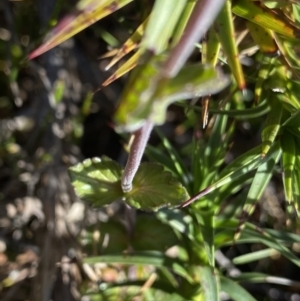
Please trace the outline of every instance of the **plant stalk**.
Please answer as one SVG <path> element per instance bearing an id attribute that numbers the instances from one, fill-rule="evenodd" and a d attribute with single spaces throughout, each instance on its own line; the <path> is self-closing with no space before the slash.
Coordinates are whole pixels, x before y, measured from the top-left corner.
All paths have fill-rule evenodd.
<path id="1" fill-rule="evenodd" d="M 134 135 L 134 139 L 130 148 L 129 156 L 122 176 L 121 185 L 122 189 L 124 193 L 132 191 L 132 182 L 140 164 L 143 154 L 150 136 L 152 130 L 154 125 L 151 121 L 147 120 L 143 126 L 132 135 Z"/>
<path id="2" fill-rule="evenodd" d="M 182 36 L 179 41 L 177 45 L 174 47 L 164 65 L 162 70 L 163 74 L 163 77 L 171 78 L 177 75 L 177 74 L 184 64 L 193 50 L 197 42 L 204 36 L 211 26 L 215 20 L 215 19 L 221 10 L 226 0 L 198 0 L 196 4 Z"/>

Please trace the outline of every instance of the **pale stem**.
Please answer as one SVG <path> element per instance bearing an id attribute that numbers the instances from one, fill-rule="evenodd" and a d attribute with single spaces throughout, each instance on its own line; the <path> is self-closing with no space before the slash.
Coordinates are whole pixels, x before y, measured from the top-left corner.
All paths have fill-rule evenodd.
<path id="1" fill-rule="evenodd" d="M 153 123 L 147 120 L 143 126 L 132 135 L 134 135 L 134 139 L 131 145 L 128 159 L 122 176 L 121 185 L 123 192 L 128 192 L 132 190 L 132 182 L 140 164 L 143 154 L 150 136 L 151 132 L 153 128 Z"/>
<path id="2" fill-rule="evenodd" d="M 215 19 L 221 10 L 226 0 L 198 0 L 194 8 L 190 18 L 187 24 L 183 34 L 176 46 L 172 50 L 169 57 L 164 64 L 162 72 L 164 77 L 171 78 L 177 75 L 177 74 L 184 64 L 193 50 L 195 45 L 206 33 L 213 23 Z"/>

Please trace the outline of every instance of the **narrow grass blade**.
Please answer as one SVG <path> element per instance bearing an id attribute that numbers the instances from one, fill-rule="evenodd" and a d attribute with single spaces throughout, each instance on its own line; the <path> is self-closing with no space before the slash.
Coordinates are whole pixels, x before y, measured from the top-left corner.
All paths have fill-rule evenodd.
<path id="1" fill-rule="evenodd" d="M 154 54 L 159 54 L 166 49 L 167 44 L 171 37 L 175 27 L 184 8 L 187 0 L 179 0 L 175 2 L 171 1 L 160 0 L 156 0 L 155 2 L 145 30 L 145 34 L 142 40 L 141 45 L 142 52 L 145 52 L 147 50 Z"/>
<path id="2" fill-rule="evenodd" d="M 220 49 L 220 43 L 216 34 L 216 33 L 212 27 L 208 32 L 207 35 L 206 40 L 205 38 L 202 42 L 202 62 L 205 64 L 209 64 L 213 66 L 215 66 L 217 62 Z M 209 106 L 210 100 L 210 96 L 208 95 L 209 96 L 204 96 L 201 101 L 202 103 L 202 120 L 203 128 L 205 128 L 208 122 Z"/>
<path id="3" fill-rule="evenodd" d="M 177 169 L 175 165 L 174 166 L 174 162 L 170 157 L 170 156 L 163 152 L 160 147 L 155 146 L 147 145 L 145 152 L 146 155 L 150 161 L 156 162 L 163 165 L 167 170 L 171 171 L 174 175 L 178 177 Z"/>
<path id="4" fill-rule="evenodd" d="M 29 54 L 28 58 L 32 59 L 40 55 L 65 41 L 76 34 L 99 20 L 121 8 L 131 2 L 133 0 L 120 0 L 116 1 L 112 0 L 82 0 L 78 2 L 76 7 L 75 12 L 68 15 L 62 19 L 54 29 L 50 32 L 49 36 L 43 44 L 31 53 Z"/>
<path id="5" fill-rule="evenodd" d="M 271 72 L 274 67 L 273 62 L 274 62 L 274 58 L 264 57 L 262 60 L 261 66 L 258 72 L 258 77 L 255 84 L 254 97 L 255 103 L 258 104 L 260 103 L 263 98 L 264 94 L 266 94 L 267 93 L 263 93 L 263 86 L 266 80 L 269 76 Z"/>
<path id="6" fill-rule="evenodd" d="M 178 42 L 180 38 L 181 38 L 183 34 L 187 23 L 190 17 L 195 5 L 197 1 L 198 0 L 188 0 L 186 4 L 184 9 L 181 15 L 177 25 L 174 31 L 174 32 L 171 43 L 171 47 L 175 46 Z"/>
<path id="7" fill-rule="evenodd" d="M 270 92 L 268 99 L 270 104 L 271 109 L 268 115 L 261 135 L 262 137 L 262 157 L 264 157 L 268 152 L 270 148 L 274 142 L 276 138 L 281 126 L 281 122 L 282 112 L 283 110 L 282 105 L 280 101 L 278 101 L 276 93 Z"/>
<path id="8" fill-rule="evenodd" d="M 178 275 L 179 275 L 186 279 L 192 283 L 194 282 L 189 273 L 185 268 L 183 263 L 182 265 L 178 260 L 167 257 L 163 253 L 154 251 L 150 251 L 148 252 L 135 252 L 134 255 L 114 254 L 116 255 L 105 255 L 93 257 L 88 257 L 83 260 L 86 264 L 107 263 L 115 264 L 118 263 L 128 265 L 150 265 L 154 266 L 158 268 L 168 268 Z"/>
<path id="9" fill-rule="evenodd" d="M 107 65 L 105 69 L 107 70 L 109 69 L 118 62 L 122 58 L 133 50 L 137 48 L 141 40 L 145 30 L 148 21 L 148 17 L 137 29 L 127 40 L 118 51 L 112 59 L 111 62 Z"/>
<path id="10" fill-rule="evenodd" d="M 214 109 L 210 108 L 210 112 L 213 114 L 225 115 L 230 117 L 234 117 L 237 119 L 248 119 L 257 118 L 262 116 L 268 113 L 270 110 L 269 102 L 266 100 L 264 100 L 257 106 L 253 108 L 245 109 L 235 109 L 229 110 L 225 109 L 219 110 L 221 109 Z M 197 112 L 201 112 L 202 110 L 203 109 L 197 106 L 184 103 L 176 103 L 176 105 L 184 107 L 190 108 Z"/>
<path id="11" fill-rule="evenodd" d="M 280 143 L 281 141 L 282 155 L 283 179 L 285 195 L 285 198 L 290 204 L 293 200 L 293 174 L 295 166 L 295 162 L 296 158 L 295 153 L 295 140 L 292 134 L 291 135 L 288 131 L 284 131 L 281 138 Z"/>
<path id="12" fill-rule="evenodd" d="M 278 251 L 271 248 L 266 248 L 268 249 L 265 249 L 253 252 L 243 255 L 235 257 L 232 261 L 233 264 L 237 265 L 242 264 L 246 264 L 251 262 L 260 260 L 266 258 L 278 255 L 280 254 Z"/>
<path id="13" fill-rule="evenodd" d="M 181 208 L 185 207 L 202 197 L 208 194 L 225 185 L 230 183 L 234 180 L 251 171 L 256 169 L 261 163 L 262 165 L 264 159 L 262 160 L 259 155 L 255 155 L 250 157 L 248 157 L 246 162 L 247 163 L 241 166 L 240 164 L 237 168 L 236 168 L 231 171 L 230 171 L 223 177 L 219 180 L 213 184 L 207 187 L 203 190 L 198 193 L 190 199 L 183 203 L 180 207 Z"/>
<path id="14" fill-rule="evenodd" d="M 281 150 L 278 143 L 277 148 L 274 152 L 272 157 L 271 157 L 260 165 L 257 170 L 249 190 L 245 204 L 243 208 L 242 215 L 239 226 L 236 233 L 234 237 L 234 241 L 237 241 L 244 227 L 245 223 L 249 216 L 251 216 L 255 209 L 255 205 L 260 199 L 262 195 L 272 176 L 274 168 L 281 156 Z"/>
<path id="15" fill-rule="evenodd" d="M 250 273 L 243 273 L 237 277 L 236 276 L 236 280 L 240 282 L 261 283 L 269 283 L 279 285 L 287 286 L 291 287 L 295 289 L 299 289 L 300 287 L 300 282 L 298 281 L 293 281 L 293 280 L 281 277 L 279 277 L 271 276 L 267 274 L 252 272 L 248 272 Z"/>
<path id="16" fill-rule="evenodd" d="M 219 277 L 216 273 L 216 272 L 212 267 L 208 266 L 199 266 L 199 274 L 202 292 L 203 296 L 203 300 L 208 301 L 218 301 L 220 300 L 219 287 L 220 289 L 219 281 Z"/>
<path id="17" fill-rule="evenodd" d="M 172 285 L 170 285 L 170 282 L 160 280 L 156 280 L 148 289 L 161 291 L 169 295 L 170 293 L 170 296 L 166 296 L 167 300 L 169 301 L 173 300 L 178 301 L 184 301 L 186 300 L 183 292 L 177 289 Z M 149 278 L 147 279 L 127 281 L 114 283 L 104 283 L 108 286 L 105 288 L 105 292 L 106 292 L 113 289 L 125 287 L 138 287 L 142 289 L 145 285 Z M 120 295 L 114 299 L 99 299 L 99 296 L 100 292 L 97 292 L 97 298 L 90 301 L 94 301 L 115 300 L 121 300 L 121 299 L 116 299 L 121 296 Z M 126 301 L 132 300 L 132 294 L 128 293 L 128 295 L 124 294 L 124 291 L 122 294 L 122 300 L 127 300 Z M 152 297 L 148 299 L 147 299 L 145 295 L 143 300 L 149 301 L 154 299 L 152 295 Z M 92 294 L 84 294 L 89 296 Z"/>
<path id="18" fill-rule="evenodd" d="M 221 46 L 214 28 L 212 28 L 208 31 L 207 35 L 206 40 L 202 42 L 202 61 L 205 63 L 215 66 L 217 62 Z"/>
<path id="19" fill-rule="evenodd" d="M 141 51 L 139 50 L 132 56 L 122 65 L 107 79 L 106 79 L 98 89 L 97 91 L 112 83 L 112 82 L 116 80 L 133 69 L 133 68 L 137 66 L 138 62 L 139 59 L 141 55 Z"/>
<path id="20" fill-rule="evenodd" d="M 240 89 L 243 90 L 246 86 L 244 75 L 241 64 L 239 59 L 239 55 L 237 46 L 235 38 L 235 34 L 232 14 L 231 11 L 231 1 L 227 0 L 217 19 L 216 18 L 215 26 L 218 37 L 222 45 L 222 47 L 227 57 L 228 63 L 231 68 L 233 74 Z"/>
<path id="21" fill-rule="evenodd" d="M 227 148 L 227 144 L 225 142 L 226 133 L 228 117 L 224 115 L 223 116 L 219 115 L 220 116 L 217 116 L 207 144 L 204 151 L 205 160 L 206 160 L 205 164 L 207 165 L 209 169 L 213 168 L 217 168 L 222 164 L 224 163 L 225 156 Z"/>
<path id="22" fill-rule="evenodd" d="M 240 300 L 247 301 L 258 301 L 253 297 L 241 286 L 235 281 L 223 276 L 220 277 L 221 290 L 228 294 L 233 300 L 238 301 L 242 301 Z"/>
<path id="23" fill-rule="evenodd" d="M 296 25 L 297 24 L 292 25 L 291 22 L 288 23 L 280 18 L 279 15 L 275 14 L 272 10 L 268 9 L 262 5 L 258 1 L 246 0 L 238 0 L 234 2 L 232 8 L 233 13 L 239 16 L 257 24 L 264 28 L 269 29 L 281 34 L 286 37 L 297 39 L 299 38 L 300 30 Z"/>
<path id="24" fill-rule="evenodd" d="M 253 243 L 260 243 L 268 247 L 276 250 L 283 256 L 299 267 L 300 267 L 300 259 L 290 250 L 286 247 L 278 237 L 280 237 L 279 233 L 277 237 L 273 234 L 274 232 L 267 229 L 261 229 L 254 225 L 250 223 L 246 223 L 245 228 L 240 238 L 234 244 Z M 221 223 L 217 222 L 216 225 L 215 244 L 216 248 L 228 245 L 232 246 L 233 238 L 233 234 L 237 226 L 237 221 L 231 220 L 227 221 L 223 220 Z M 298 241 L 299 237 L 295 240 Z"/>
<path id="25" fill-rule="evenodd" d="M 189 180 L 187 176 L 188 175 L 188 171 L 182 159 L 182 158 L 175 148 L 173 147 L 169 141 L 158 128 L 156 131 L 160 137 L 160 138 L 165 149 L 168 153 L 172 161 L 173 165 L 176 170 L 176 173 L 181 180 L 183 184 L 188 185 Z"/>
<path id="26" fill-rule="evenodd" d="M 221 171 L 219 177 L 222 178 L 236 170 L 241 167 L 246 166 L 251 162 L 260 158 L 261 145 L 255 147 L 248 151 L 244 153 L 234 160 Z"/>

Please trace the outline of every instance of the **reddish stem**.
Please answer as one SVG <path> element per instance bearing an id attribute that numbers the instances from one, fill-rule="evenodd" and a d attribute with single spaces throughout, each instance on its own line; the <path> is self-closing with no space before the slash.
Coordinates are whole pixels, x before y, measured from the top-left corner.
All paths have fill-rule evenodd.
<path id="1" fill-rule="evenodd" d="M 153 123 L 147 120 L 143 126 L 138 130 L 134 134 L 134 139 L 130 148 L 129 156 L 122 176 L 121 185 L 123 192 L 128 192 L 132 190 L 132 182 L 140 164 L 143 154 L 150 136 L 151 132 L 153 128 Z"/>

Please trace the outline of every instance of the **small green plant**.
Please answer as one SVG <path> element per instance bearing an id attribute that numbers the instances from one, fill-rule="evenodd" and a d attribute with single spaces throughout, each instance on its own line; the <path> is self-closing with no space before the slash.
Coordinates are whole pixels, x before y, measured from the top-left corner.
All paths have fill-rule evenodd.
<path id="1" fill-rule="evenodd" d="M 138 296 L 146 300 L 158 300 L 163 298 L 173 300 L 220 300 L 221 292 L 225 292 L 234 300 L 256 300 L 242 287 L 241 282 L 264 282 L 283 283 L 282 278 L 270 278 L 264 273 L 231 273 L 231 266 L 253 261 L 268 257 L 274 252 L 283 256 L 300 268 L 300 259 L 288 248 L 294 243 L 300 243 L 299 235 L 286 232 L 259 228 L 247 221 L 274 174 L 278 174 L 279 162 L 282 173 L 285 199 L 289 205 L 289 212 L 298 215 L 300 198 L 299 113 L 299 62 L 300 6 L 292 1 L 213 0 L 193 1 L 172 1 L 156 0 L 150 14 L 118 51 L 110 66 L 132 50 L 138 49 L 100 88 L 134 68 L 125 87 L 113 118 L 118 132 L 130 132 L 133 138 L 127 163 L 124 169 L 107 157 L 88 159 L 70 168 L 72 183 L 78 195 L 83 199 L 91 202 L 93 206 L 103 206 L 118 200 L 138 209 L 157 212 L 147 222 L 147 228 L 143 229 L 142 217 L 137 218 L 134 236 L 127 242 L 134 251 L 125 255 L 120 252 L 85 258 L 85 263 L 93 264 L 99 262 L 156 266 L 155 279 L 149 284 L 146 276 L 134 281 L 128 279 L 119 283 L 102 284 L 105 291 L 88 292 L 96 300 L 109 300 L 109 291 L 115 296 L 119 294 L 121 285 L 130 288 L 125 292 L 128 299 Z M 97 20 L 128 4 L 131 0 L 109 1 L 91 1 L 79 1 L 76 14 L 67 16 L 53 31 L 50 38 L 28 57 L 32 59 L 65 40 Z M 161 134 L 162 147 L 154 148 L 147 144 L 152 129 L 166 121 L 166 112 L 169 105 L 174 103 L 188 110 L 187 119 L 195 134 L 193 140 L 186 148 L 190 156 L 184 155 L 184 150 L 176 150 L 166 138 Z M 240 155 L 228 164 L 225 160 L 235 128 L 235 120 L 258 119 L 262 126 L 260 145 Z M 221 259 L 224 247 L 253 242 L 258 242 L 267 248 L 235 258 L 225 265 Z M 191 64 L 185 62 L 200 40 L 201 61 Z M 202 97 L 202 107 L 192 106 L 180 100 Z M 199 109 L 208 133 L 200 132 L 196 119 Z M 228 96 L 219 94 L 217 102 L 213 102 L 208 110 L 210 100 L 225 88 Z M 251 58 L 252 66 L 242 67 L 241 61 Z M 175 247 L 175 256 L 169 256 L 164 250 Z M 144 152 L 152 162 L 140 163 Z M 246 102 L 246 95 L 253 93 L 251 104 Z M 116 230 L 112 224 L 106 233 Z M 208 112 L 213 115 L 208 124 Z M 259 120 L 260 116 L 265 116 L 264 123 Z M 155 245 L 148 237 L 158 241 Z M 225 75 L 224 68 L 231 72 Z M 227 207 L 225 201 L 231 198 Z"/>

